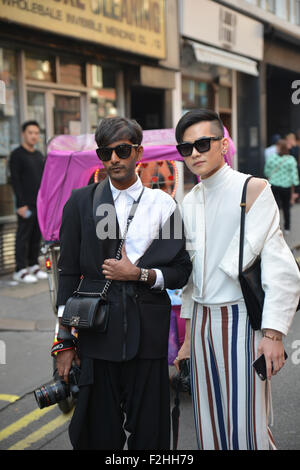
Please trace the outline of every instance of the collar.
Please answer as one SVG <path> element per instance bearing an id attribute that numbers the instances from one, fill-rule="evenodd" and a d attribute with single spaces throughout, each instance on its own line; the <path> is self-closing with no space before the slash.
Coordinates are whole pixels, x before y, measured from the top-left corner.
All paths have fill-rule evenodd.
<path id="1" fill-rule="evenodd" d="M 230 174 L 232 169 L 225 163 L 218 171 L 209 177 L 201 180 L 202 185 L 203 184 L 204 188 L 208 190 L 211 189 L 216 188 L 225 183 Z"/>
<path id="2" fill-rule="evenodd" d="M 128 188 L 124 190 L 120 190 L 115 187 L 114 186 L 109 177 L 109 182 L 112 194 L 113 200 L 116 201 L 120 194 L 125 192 L 127 196 L 129 196 L 135 201 L 137 200 L 143 188 L 142 182 L 141 181 L 138 175 L 137 174 L 137 179 L 135 183 Z"/>

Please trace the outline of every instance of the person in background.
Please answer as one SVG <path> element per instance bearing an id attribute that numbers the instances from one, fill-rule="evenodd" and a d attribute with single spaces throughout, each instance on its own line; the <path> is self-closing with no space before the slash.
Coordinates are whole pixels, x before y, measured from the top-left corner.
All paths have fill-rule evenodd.
<path id="1" fill-rule="evenodd" d="M 297 129 L 296 134 L 296 144 L 300 149 L 300 129 Z"/>
<path id="2" fill-rule="evenodd" d="M 265 159 L 265 163 L 268 159 L 268 158 L 276 152 L 276 144 L 281 138 L 280 134 L 274 134 L 271 138 L 271 145 L 265 149 L 264 153 Z"/>
<path id="3" fill-rule="evenodd" d="M 288 147 L 289 153 L 291 155 L 296 159 L 297 165 L 299 165 L 299 152 L 300 148 L 297 144 L 296 135 L 293 133 L 288 133 L 285 138 L 287 147 Z"/>
<path id="4" fill-rule="evenodd" d="M 21 146 L 17 148 L 11 153 L 10 160 L 11 183 L 15 194 L 17 211 L 18 224 L 17 228 L 15 249 L 16 267 L 16 271 L 13 275 L 13 280 L 29 284 L 35 283 L 40 279 L 47 279 L 47 274 L 41 270 L 38 261 L 41 237 L 37 216 L 36 204 L 37 196 L 41 181 L 44 167 L 44 157 L 35 147 L 39 140 L 40 134 L 40 128 L 37 122 L 32 120 L 25 122 L 22 126 L 22 137 L 23 141 Z"/>
<path id="5" fill-rule="evenodd" d="M 291 133 L 286 136 L 287 145 L 289 150 L 289 152 L 296 160 L 298 171 L 298 175 L 300 180 L 300 130 L 299 130 L 295 132 L 297 134 Z M 293 202 L 300 202 L 300 187 L 299 185 L 294 188 L 293 198 Z"/>
<path id="6" fill-rule="evenodd" d="M 277 142 L 277 152 L 272 155 L 267 161 L 265 165 L 264 172 L 270 183 L 276 201 L 279 208 L 282 208 L 284 217 L 284 228 L 285 234 L 290 233 L 290 208 L 294 201 L 294 188 L 299 185 L 299 180 L 297 164 L 295 158 L 289 154 L 289 149 L 286 140 L 282 139 Z"/>

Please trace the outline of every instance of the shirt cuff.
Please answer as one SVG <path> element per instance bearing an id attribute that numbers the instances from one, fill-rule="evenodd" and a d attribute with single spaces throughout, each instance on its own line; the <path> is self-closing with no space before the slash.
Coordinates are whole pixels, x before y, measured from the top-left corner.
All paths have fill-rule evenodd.
<path id="1" fill-rule="evenodd" d="M 58 318 L 62 318 L 65 306 L 66 305 L 62 305 L 58 307 Z"/>
<path id="2" fill-rule="evenodd" d="M 150 288 L 155 289 L 159 289 L 163 290 L 164 288 L 164 278 L 162 272 L 158 269 L 154 269 L 154 270 L 156 273 L 156 279 L 155 284 Z"/>

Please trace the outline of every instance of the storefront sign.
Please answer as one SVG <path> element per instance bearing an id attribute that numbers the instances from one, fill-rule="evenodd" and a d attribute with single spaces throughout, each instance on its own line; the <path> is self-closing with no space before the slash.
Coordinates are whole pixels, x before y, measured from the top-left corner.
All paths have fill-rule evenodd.
<path id="1" fill-rule="evenodd" d="M 235 53 L 258 60 L 263 60 L 263 25 L 259 22 L 210 0 L 184 0 L 182 3 L 182 17 L 181 34 L 187 38 L 220 48 Z"/>
<path id="2" fill-rule="evenodd" d="M 165 34 L 165 0 L 35 0 L 0 0 L 0 18 L 29 26 L 33 26 L 56 33 L 83 39 L 135 53 L 141 54 L 161 59 L 165 58 L 166 53 Z"/>

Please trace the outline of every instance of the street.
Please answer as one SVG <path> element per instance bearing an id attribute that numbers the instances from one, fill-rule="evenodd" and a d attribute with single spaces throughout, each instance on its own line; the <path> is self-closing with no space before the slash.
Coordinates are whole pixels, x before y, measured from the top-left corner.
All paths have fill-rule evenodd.
<path id="1" fill-rule="evenodd" d="M 41 281 L 36 285 L 10 285 L 10 276 L 0 278 L 1 303 L 0 309 L 0 450 L 19 450 L 27 449 L 34 450 L 71 450 L 67 429 L 72 412 L 66 415 L 61 412 L 57 406 L 42 409 L 38 409 L 33 393 L 34 389 L 51 380 L 52 372 L 52 360 L 49 353 L 53 338 L 55 318 L 51 308 L 47 281 Z M 297 312 L 290 332 L 285 341 L 285 347 L 289 357 L 285 366 L 272 381 L 274 420 L 272 431 L 279 450 L 300 450 L 300 413 L 299 400 L 300 378 L 300 312 Z M 194 429 L 192 405 L 190 396 L 181 396 L 179 436 L 178 450 L 193 450 L 197 448 Z M 293 247 L 299 245 L 300 223 L 300 205 L 298 204 L 292 208 L 292 231 L 288 239 L 289 245 Z M 170 367 L 170 374 L 174 373 L 174 368 Z"/>

